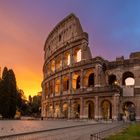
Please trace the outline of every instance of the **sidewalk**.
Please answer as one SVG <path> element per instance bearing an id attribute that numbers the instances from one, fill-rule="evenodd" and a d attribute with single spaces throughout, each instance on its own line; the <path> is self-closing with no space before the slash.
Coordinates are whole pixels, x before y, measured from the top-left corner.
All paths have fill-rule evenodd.
<path id="1" fill-rule="evenodd" d="M 0 136 L 3 136 L 16 134 L 32 132 L 37 131 L 50 130 L 55 129 L 53 130 L 58 129 L 59 129 L 67 127 L 67 128 L 69 127 L 80 126 L 94 124 L 98 124 L 98 122 L 96 122 L 93 120 L 89 121 L 85 120 L 81 121 L 80 119 L 80 121 L 76 120 L 42 120 L 44 121 L 38 120 L 4 120 L 2 121 L 1 119 L 0 124 Z"/>

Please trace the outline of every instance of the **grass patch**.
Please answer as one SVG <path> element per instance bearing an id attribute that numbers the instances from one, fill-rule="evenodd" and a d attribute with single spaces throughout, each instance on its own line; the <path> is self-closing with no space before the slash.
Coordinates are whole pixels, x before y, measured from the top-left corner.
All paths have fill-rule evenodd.
<path id="1" fill-rule="evenodd" d="M 118 134 L 111 136 L 108 138 L 104 140 L 140 140 L 140 124 L 132 124 L 122 132 Z"/>

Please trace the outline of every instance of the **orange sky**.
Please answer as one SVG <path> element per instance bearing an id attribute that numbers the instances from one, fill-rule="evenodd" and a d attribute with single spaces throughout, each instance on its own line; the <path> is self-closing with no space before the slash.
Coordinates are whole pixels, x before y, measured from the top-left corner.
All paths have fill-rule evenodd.
<path id="1" fill-rule="evenodd" d="M 24 91 L 27 97 L 30 95 L 34 95 L 41 90 L 41 84 L 43 75 L 42 68 L 44 63 L 43 58 L 44 53 L 43 49 L 45 41 L 49 33 L 57 23 L 65 17 L 72 12 L 76 14 L 79 18 L 83 28 L 85 32 L 89 33 L 89 45 L 92 53 L 94 57 L 99 55 L 106 59 L 115 60 L 116 56 L 123 56 L 128 57 L 131 52 L 139 51 L 139 47 L 140 41 L 139 37 L 140 35 L 140 17 L 139 15 L 140 11 L 139 4 L 140 6 L 140 1 L 134 1 L 130 0 L 124 1 L 120 0 L 114 1 L 111 0 L 107 1 L 102 1 L 102 3 L 98 0 L 75 0 L 68 0 L 70 1 L 62 0 L 0 0 L 0 68 L 6 66 L 13 69 L 15 73 L 18 87 Z"/>
<path id="2" fill-rule="evenodd" d="M 26 96 L 30 95 L 34 96 L 33 95 L 37 94 L 37 92 L 41 91 L 42 74 L 43 58 L 43 47 L 45 40 L 44 41 L 45 37 L 40 36 L 39 38 L 38 33 L 38 31 L 35 25 L 36 24 L 30 24 L 28 25 L 29 20 L 23 17 L 21 18 L 13 11 L 11 14 L 10 8 L 9 10 L 7 6 L 5 10 L 0 8 L 0 66 L 3 70 L 4 66 L 6 66 L 10 69 L 11 68 L 14 70 L 16 77 L 18 87 L 23 90 Z M 22 22 L 25 20 L 27 22 Z M 21 13 L 20 17 L 23 14 Z"/>

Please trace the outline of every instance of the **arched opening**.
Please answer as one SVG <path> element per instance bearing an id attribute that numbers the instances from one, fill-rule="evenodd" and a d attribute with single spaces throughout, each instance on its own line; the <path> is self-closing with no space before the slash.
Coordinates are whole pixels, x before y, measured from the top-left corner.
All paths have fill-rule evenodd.
<path id="1" fill-rule="evenodd" d="M 127 120 L 134 121 L 136 118 L 136 108 L 134 103 L 130 101 L 128 101 L 124 103 L 122 108 L 123 110 L 124 116 L 125 116 Z"/>
<path id="2" fill-rule="evenodd" d="M 63 40 L 62 39 L 62 35 L 60 33 L 59 35 L 59 41 Z"/>
<path id="3" fill-rule="evenodd" d="M 60 81 L 61 80 L 57 79 L 55 81 L 55 91 L 56 95 L 58 93 L 60 93 Z"/>
<path id="4" fill-rule="evenodd" d="M 77 48 L 76 50 L 75 48 L 74 54 L 74 58 L 75 62 L 80 62 L 81 60 L 81 49 Z"/>
<path id="5" fill-rule="evenodd" d="M 80 74 L 79 73 L 75 73 L 73 74 L 72 83 L 72 88 L 75 90 L 80 88 Z"/>
<path id="6" fill-rule="evenodd" d="M 52 117 L 53 117 L 53 107 L 54 106 L 50 105 L 49 110 L 49 116 Z"/>
<path id="7" fill-rule="evenodd" d="M 89 76 L 88 81 L 88 85 L 89 87 L 94 86 L 94 73 L 91 73 Z"/>
<path id="8" fill-rule="evenodd" d="M 62 61 L 61 56 L 58 56 L 56 59 L 56 70 L 60 70 L 62 66 Z"/>
<path id="9" fill-rule="evenodd" d="M 122 81 L 122 85 L 129 86 L 133 86 L 135 83 L 134 74 L 131 72 L 126 72 L 123 74 Z"/>
<path id="10" fill-rule="evenodd" d="M 101 105 L 102 113 L 103 120 L 104 119 L 112 119 L 112 107 L 111 103 L 107 100 L 104 100 Z"/>
<path id="11" fill-rule="evenodd" d="M 63 80 L 63 91 L 68 91 L 69 89 L 69 77 L 64 77 Z"/>
<path id="12" fill-rule="evenodd" d="M 55 117 L 58 118 L 59 116 L 60 111 L 59 106 L 59 104 L 56 104 L 55 107 Z"/>
<path id="13" fill-rule="evenodd" d="M 69 104 L 65 103 L 63 105 L 63 116 L 64 118 L 68 118 L 68 105 Z"/>
<path id="14" fill-rule="evenodd" d="M 49 85 L 50 95 L 53 95 L 54 89 L 53 91 L 54 87 L 53 81 L 52 79 L 49 83 Z"/>
<path id="15" fill-rule="evenodd" d="M 80 118 L 80 104 L 76 102 L 73 104 L 73 108 L 74 118 Z"/>
<path id="16" fill-rule="evenodd" d="M 54 72 L 55 70 L 55 61 L 53 59 L 51 62 L 51 71 Z"/>
<path id="17" fill-rule="evenodd" d="M 67 65 L 65 66 L 70 65 L 70 53 L 66 52 L 65 54 L 64 52 L 64 64 Z"/>
<path id="18" fill-rule="evenodd" d="M 87 103 L 88 109 L 88 118 L 90 119 L 94 119 L 94 103 L 92 101 L 88 101 Z"/>
<path id="19" fill-rule="evenodd" d="M 77 104 L 76 111 L 76 118 L 80 118 L 80 104 Z"/>
<path id="20" fill-rule="evenodd" d="M 79 89 L 80 87 L 80 76 L 78 76 L 76 82 L 76 89 Z"/>
<path id="21" fill-rule="evenodd" d="M 109 76 L 108 81 L 109 85 L 116 85 L 117 84 L 117 80 L 116 75 L 112 75 L 114 74 L 110 75 Z"/>
<path id="22" fill-rule="evenodd" d="M 83 79 L 84 77 L 83 82 L 83 86 L 86 87 L 90 87 L 94 86 L 95 82 L 94 84 L 95 80 L 95 75 L 92 68 L 88 69 L 84 71 L 84 75 Z"/>

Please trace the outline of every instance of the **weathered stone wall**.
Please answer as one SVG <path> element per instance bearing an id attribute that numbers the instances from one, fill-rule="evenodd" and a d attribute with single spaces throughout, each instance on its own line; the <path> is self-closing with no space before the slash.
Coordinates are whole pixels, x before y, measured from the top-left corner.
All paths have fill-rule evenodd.
<path id="1" fill-rule="evenodd" d="M 130 105 L 134 105 L 136 113 L 136 119 L 140 118 L 140 60 L 139 53 L 133 53 L 130 55 L 130 59 L 124 59 L 124 57 L 118 58 L 114 61 L 110 62 L 99 57 L 92 58 L 90 50 L 88 46 L 88 34 L 84 32 L 78 18 L 73 14 L 71 14 L 68 16 L 59 23 L 56 26 L 49 35 L 46 41 L 44 48 L 45 53 L 44 56 L 45 60 L 44 61 L 43 71 L 44 77 L 42 84 L 42 116 L 49 118 L 74 118 L 105 119 L 118 119 L 118 114 L 121 113 L 125 114 L 127 110 Z M 134 85 L 128 86 L 125 85 L 125 80 L 129 77 L 133 78 L 135 81 Z M 129 96 L 126 89 L 130 89 L 134 93 Z M 125 97 L 123 91 L 125 91 Z"/>

